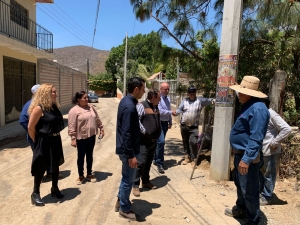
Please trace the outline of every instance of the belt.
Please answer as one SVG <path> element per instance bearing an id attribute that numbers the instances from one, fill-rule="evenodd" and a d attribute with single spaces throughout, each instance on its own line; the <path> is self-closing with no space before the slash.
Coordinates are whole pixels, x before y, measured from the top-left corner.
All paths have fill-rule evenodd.
<path id="1" fill-rule="evenodd" d="M 181 126 L 184 126 L 189 128 L 192 129 L 198 128 L 198 126 L 188 126 L 185 124 L 181 124 Z"/>
<path id="2" fill-rule="evenodd" d="M 232 149 L 233 153 L 240 155 L 244 155 L 244 152 L 246 151 L 242 150 L 238 150 Z"/>
<path id="3" fill-rule="evenodd" d="M 52 133 L 47 135 L 51 137 L 55 136 L 59 136 L 60 134 L 60 132 L 56 133 Z"/>
<path id="4" fill-rule="evenodd" d="M 168 123 L 170 121 L 161 121 L 161 123 Z"/>

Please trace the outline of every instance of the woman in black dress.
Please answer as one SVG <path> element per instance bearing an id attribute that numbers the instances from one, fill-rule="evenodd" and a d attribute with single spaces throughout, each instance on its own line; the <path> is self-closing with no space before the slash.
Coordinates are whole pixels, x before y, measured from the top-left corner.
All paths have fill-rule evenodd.
<path id="1" fill-rule="evenodd" d="M 55 87 L 50 84 L 42 84 L 36 93 L 28 110 L 30 117 L 28 127 L 28 132 L 34 143 L 33 159 L 32 160 L 31 172 L 34 177 L 34 187 L 31 199 L 32 204 L 38 206 L 45 206 L 40 196 L 40 185 L 42 181 L 45 170 L 49 165 L 51 167 L 52 175 L 52 182 L 51 195 L 62 199 L 64 196 L 58 188 L 58 184 L 59 166 L 64 163 L 64 159 L 61 140 L 60 133 L 64 128 L 64 124 L 62 115 L 58 108 L 58 104 L 56 100 L 57 94 Z"/>

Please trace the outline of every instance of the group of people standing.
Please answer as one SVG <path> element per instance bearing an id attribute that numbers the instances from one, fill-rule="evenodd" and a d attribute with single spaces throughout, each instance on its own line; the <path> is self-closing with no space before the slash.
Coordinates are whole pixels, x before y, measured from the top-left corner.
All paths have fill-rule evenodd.
<path id="1" fill-rule="evenodd" d="M 122 175 L 114 211 L 119 212 L 119 216 L 131 220 L 138 220 L 139 216 L 131 210 L 130 192 L 136 197 L 140 197 L 140 180 L 143 188 L 153 189 L 158 188 L 150 180 L 150 168 L 152 163 L 157 166 L 158 173 L 164 173 L 164 151 L 166 132 L 172 127 L 172 117 L 181 114 L 180 127 L 185 155 L 183 165 L 190 163 L 194 166 L 197 155 L 197 144 L 199 120 L 202 108 L 215 103 L 215 99 L 209 98 L 196 97 L 196 88 L 192 86 L 188 88 L 188 97 L 183 100 L 178 108 L 172 111 L 169 96 L 169 83 L 161 83 L 160 90 L 153 88 L 148 91 L 146 100 L 139 103 L 138 100 L 145 94 L 145 81 L 139 77 L 129 78 L 128 85 L 128 94 L 120 101 L 117 114 L 116 141 L 116 152 L 122 163 Z M 246 219 L 248 224 L 260 224 L 260 205 L 272 204 L 273 195 L 276 179 L 276 166 L 281 149 L 280 144 L 290 133 L 291 129 L 288 125 L 276 112 L 269 108 L 269 101 L 266 95 L 258 91 L 259 79 L 253 76 L 245 76 L 240 85 L 235 85 L 228 87 L 236 91 L 239 100 L 243 105 L 230 134 L 230 143 L 234 153 L 234 181 L 237 188 L 237 199 L 235 207 L 225 209 L 225 215 Z M 45 205 L 40 196 L 40 187 L 45 171 L 51 172 L 52 182 L 51 195 L 61 199 L 65 195 L 58 189 L 59 168 L 64 162 L 64 158 L 60 133 L 64 128 L 64 121 L 57 100 L 57 92 L 54 86 L 50 84 L 32 86 L 33 99 L 24 105 L 20 118 L 20 123 L 28 133 L 28 140 L 33 152 L 31 172 L 34 177 L 34 186 L 31 198 L 32 204 L 39 206 Z M 72 103 L 76 105 L 69 111 L 68 120 L 68 132 L 71 138 L 71 145 L 77 149 L 78 155 L 77 159 L 78 175 L 77 184 L 82 184 L 85 179 L 92 182 L 97 181 L 92 172 L 93 151 L 97 134 L 105 135 L 102 122 L 95 108 L 88 103 L 88 94 L 84 91 L 79 91 L 73 96 Z M 84 161 L 86 157 L 86 177 L 84 173 Z"/>
<path id="2" fill-rule="evenodd" d="M 64 157 L 60 133 L 65 127 L 63 117 L 59 109 L 59 104 L 56 99 L 57 95 L 56 88 L 51 84 L 45 84 L 39 85 L 34 85 L 31 90 L 33 95 L 32 99 L 24 105 L 20 117 L 20 123 L 28 134 L 27 139 L 32 149 L 33 153 L 31 172 L 34 177 L 34 183 L 33 192 L 31 195 L 31 201 L 33 205 L 40 206 L 44 206 L 44 203 L 40 196 L 40 187 L 45 171 L 51 173 L 52 185 L 50 192 L 52 197 L 63 198 L 64 194 L 58 189 L 59 170 L 59 166 L 64 163 Z M 92 173 L 93 153 L 95 142 L 95 138 L 99 131 L 104 137 L 104 132 L 102 123 L 98 114 L 94 107 L 88 103 L 87 93 L 84 91 L 80 91 L 73 96 L 72 103 L 76 104 L 69 112 L 68 126 L 69 134 L 71 137 L 71 145 L 77 148 L 78 152 L 77 163 L 79 177 L 76 184 L 82 184 L 83 179 L 93 182 L 97 181 Z M 84 160 L 86 156 L 87 176 L 84 178 Z"/>

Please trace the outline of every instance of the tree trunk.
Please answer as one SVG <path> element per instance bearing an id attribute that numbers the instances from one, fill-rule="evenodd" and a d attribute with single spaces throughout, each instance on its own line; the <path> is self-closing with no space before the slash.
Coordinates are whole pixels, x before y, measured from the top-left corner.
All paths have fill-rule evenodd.
<path id="1" fill-rule="evenodd" d="M 271 108 L 275 111 L 281 116 L 283 115 L 284 96 L 285 90 L 285 86 L 287 75 L 285 71 L 277 70 L 275 73 L 274 77 L 271 79 L 270 83 L 269 96 L 270 104 L 270 108 Z"/>

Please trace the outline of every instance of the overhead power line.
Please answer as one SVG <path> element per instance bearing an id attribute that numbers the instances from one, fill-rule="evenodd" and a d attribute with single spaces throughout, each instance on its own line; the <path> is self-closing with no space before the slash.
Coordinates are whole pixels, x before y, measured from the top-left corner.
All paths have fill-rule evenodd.
<path id="1" fill-rule="evenodd" d="M 98 16 L 100 5 L 100 0 L 98 0 L 97 8 L 95 21 L 94 32 L 93 36 L 92 47 L 93 47 L 95 35 L 96 33 L 96 29 Z"/>

